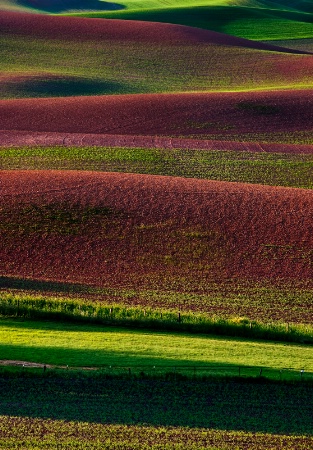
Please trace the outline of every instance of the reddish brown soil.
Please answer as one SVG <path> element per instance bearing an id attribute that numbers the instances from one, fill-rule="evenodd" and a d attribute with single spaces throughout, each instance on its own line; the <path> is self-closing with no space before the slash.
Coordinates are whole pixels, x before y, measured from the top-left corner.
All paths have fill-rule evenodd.
<path id="1" fill-rule="evenodd" d="M 222 135 L 228 140 L 243 133 L 263 133 L 313 131 L 313 90 L 285 90 L 283 91 L 271 91 L 195 94 L 151 94 L 59 98 L 0 100 L 0 130 L 46 132 L 106 134 L 185 137 L 196 136 L 210 139 L 210 135 Z"/>
<path id="2" fill-rule="evenodd" d="M 0 148 L 24 146 L 38 146 L 42 147 L 65 146 L 86 147 L 86 146 L 109 147 L 142 148 L 179 149 L 198 149 L 209 150 L 232 151 L 255 152 L 277 153 L 300 154 L 313 154 L 313 145 L 288 144 L 253 142 L 223 141 L 199 139 L 175 138 L 152 136 L 112 135 L 98 134 L 62 133 L 45 132 L 0 131 Z"/>
<path id="3" fill-rule="evenodd" d="M 159 43 L 173 45 L 181 45 L 209 43 L 224 45 L 236 46 L 271 51 L 281 51 L 289 53 L 302 54 L 307 52 L 289 49 L 259 42 L 252 41 L 215 32 L 180 25 L 135 21 L 129 21 L 105 19 L 94 19 L 41 15 L 0 11 L 0 27 L 1 33 L 14 34 L 25 36 L 64 40 L 95 40 L 100 41 L 104 39 L 109 40 L 134 42 Z"/>
<path id="4" fill-rule="evenodd" d="M 55 171 L 2 171 L 1 176 L 0 223 L 0 270 L 2 275 L 90 283 L 99 285 L 136 287 L 147 286 L 155 288 L 159 284 L 180 290 L 181 283 L 186 283 L 196 289 L 199 283 L 237 278 L 307 281 L 313 280 L 313 191 L 301 189 L 279 188 L 256 185 L 130 174 Z"/>

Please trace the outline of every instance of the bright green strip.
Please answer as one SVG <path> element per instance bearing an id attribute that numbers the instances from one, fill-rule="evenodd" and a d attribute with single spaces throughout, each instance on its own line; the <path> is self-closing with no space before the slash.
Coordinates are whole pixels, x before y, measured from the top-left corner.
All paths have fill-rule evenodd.
<path id="1" fill-rule="evenodd" d="M 162 332 L 125 330 L 107 327 L 81 325 L 10 320 L 3 319 L 0 328 L 0 350 L 2 359 L 24 360 L 57 365 L 66 364 L 73 366 L 124 365 L 131 366 L 151 364 L 170 366 L 182 365 L 197 366 L 243 366 L 270 367 L 282 369 L 290 367 L 299 370 L 304 368 L 308 371 L 313 371 L 313 357 L 312 346 L 257 342 L 247 340 L 215 338 Z"/>
<path id="2" fill-rule="evenodd" d="M 79 148 L 75 147 L 63 147 L 41 148 L 36 147 L 32 148 L 24 148 L 4 149 L 0 150 L 0 164 L 2 169 L 61 169 L 123 172 L 164 175 L 238 182 L 245 182 L 270 185 L 313 189 L 312 175 L 313 167 L 313 155 L 299 154 L 259 153 L 227 151 L 184 150 L 174 149 L 169 150 L 151 149 L 104 148 L 88 147 Z"/>

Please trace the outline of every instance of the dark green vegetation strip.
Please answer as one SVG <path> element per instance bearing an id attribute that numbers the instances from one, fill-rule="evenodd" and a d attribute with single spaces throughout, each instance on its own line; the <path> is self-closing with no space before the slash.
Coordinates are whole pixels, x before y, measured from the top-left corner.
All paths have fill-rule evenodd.
<path id="1" fill-rule="evenodd" d="M 183 448 L 184 440 L 190 434 L 190 444 L 195 446 L 186 448 L 208 448 L 214 444 L 219 448 L 233 448 L 234 442 L 242 448 L 259 449 L 268 440 L 266 449 L 271 441 L 285 442 L 284 448 L 309 448 L 312 444 L 312 420 L 313 406 L 312 385 L 305 383 L 269 383 L 261 380 L 250 382 L 239 380 L 180 380 L 124 377 L 108 377 L 103 375 L 57 374 L 47 372 L 36 375 L 19 373 L 10 375 L 4 372 L 0 379 L 1 396 L 0 415 L 26 417 L 30 419 L 46 419 L 87 422 L 84 426 L 87 434 L 101 439 L 106 429 L 95 424 L 110 424 L 113 430 L 115 425 L 166 427 L 163 431 L 160 444 L 173 433 L 177 435 L 174 443 L 183 445 L 169 448 Z M 18 425 L 22 425 L 22 419 L 17 419 L 16 425 L 3 433 L 2 420 L 0 424 L 1 437 L 22 438 Z M 70 438 L 68 431 L 73 425 L 59 424 L 59 430 L 50 422 L 61 439 Z M 288 434 L 289 438 L 281 436 L 253 436 L 258 444 L 254 446 L 252 437 L 245 433 L 277 433 Z M 84 437 L 83 424 L 76 424 L 76 432 Z M 37 436 L 36 430 L 30 435 L 31 428 L 26 431 L 28 439 Z M 137 432 L 143 431 L 142 439 L 149 430 L 140 428 Z M 289 435 L 301 435 L 299 441 Z M 248 440 L 248 446 L 242 447 L 244 440 Z M 124 429 L 124 435 L 127 440 L 132 438 L 126 434 Z M 170 427 L 183 427 L 175 431 Z M 224 434 L 226 441 L 219 441 Z M 229 442 L 227 436 L 235 440 Z M 158 428 L 154 432 L 158 437 Z M 223 433 L 216 430 L 225 430 Z"/>
<path id="2" fill-rule="evenodd" d="M 114 326 L 121 326 L 159 330 L 164 330 L 232 336 L 242 336 L 256 339 L 275 340 L 290 342 L 313 343 L 313 328 L 309 325 L 290 325 L 286 323 L 259 323 L 254 320 L 250 320 L 244 317 L 235 317 L 228 319 L 213 316 L 209 314 L 204 314 L 157 309 L 144 309 L 137 307 L 127 307 L 122 305 L 82 300 L 75 300 L 68 298 L 60 298 L 28 296 L 19 296 L 0 294 L 0 314 L 5 317 L 21 317 L 29 319 L 40 319 L 75 322 L 79 321 Z"/>
<path id="3" fill-rule="evenodd" d="M 226 181 L 245 182 L 269 185 L 313 189 L 312 175 L 313 167 L 313 155 L 303 154 L 261 153 L 226 151 L 186 150 L 173 149 L 169 150 L 136 148 L 130 149 L 125 148 L 73 147 L 53 147 L 49 148 L 33 147 L 23 147 L 19 148 L 0 149 L 0 168 L 5 169 L 62 169 L 136 173 L 175 176 Z"/>
<path id="4" fill-rule="evenodd" d="M 188 286 L 188 281 L 182 279 L 179 285 L 181 290 L 175 290 L 171 283 L 171 279 L 163 281 L 169 285 L 162 288 L 152 290 L 103 287 L 101 288 L 71 283 L 63 283 L 1 276 L 0 280 L 1 294 L 2 298 L 7 298 L 7 294 L 11 296 L 10 292 L 20 293 L 20 298 L 29 298 L 35 301 L 39 294 L 48 301 L 50 296 L 78 298 L 82 301 L 100 301 L 105 304 L 114 304 L 131 307 L 136 305 L 142 310 L 153 309 L 157 311 L 166 310 L 179 310 L 187 313 L 191 312 L 206 314 L 223 318 L 227 320 L 236 317 L 246 318 L 250 321 L 266 322 L 270 323 L 274 321 L 293 324 L 312 324 L 312 288 L 304 284 L 286 283 L 279 284 L 246 282 L 233 280 L 217 283 L 204 281 L 202 286 L 200 282 L 197 292 L 193 284 Z"/>

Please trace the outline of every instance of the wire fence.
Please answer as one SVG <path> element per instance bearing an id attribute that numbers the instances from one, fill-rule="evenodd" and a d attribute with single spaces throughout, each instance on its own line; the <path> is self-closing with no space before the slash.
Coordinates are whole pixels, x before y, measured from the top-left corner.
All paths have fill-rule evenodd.
<path id="1" fill-rule="evenodd" d="M 187 365 L 110 365 L 108 364 L 95 366 L 91 365 L 86 365 L 81 367 L 66 365 L 56 365 L 40 364 L 24 362 L 9 362 L 6 364 L 2 364 L 2 368 L 9 366 L 26 370 L 32 369 L 38 372 L 46 373 L 53 372 L 67 372 L 76 373 L 78 372 L 104 374 L 110 376 L 148 377 L 159 376 L 171 379 L 184 377 L 193 378 L 218 377 L 263 378 L 284 381 L 313 381 L 313 372 L 302 368 L 284 368 L 262 367 L 238 365 L 224 366 L 203 365 L 199 366 Z"/>

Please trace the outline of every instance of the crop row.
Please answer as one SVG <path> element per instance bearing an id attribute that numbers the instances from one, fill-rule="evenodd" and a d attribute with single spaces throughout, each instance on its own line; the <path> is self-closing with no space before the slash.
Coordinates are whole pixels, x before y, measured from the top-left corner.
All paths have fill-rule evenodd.
<path id="1" fill-rule="evenodd" d="M 309 325 L 290 325 L 286 323 L 261 323 L 241 317 L 235 317 L 231 319 L 227 319 L 204 314 L 183 312 L 172 310 L 157 310 L 153 308 L 143 309 L 139 307 L 130 307 L 117 304 L 105 304 L 101 302 L 73 299 L 14 295 L 2 293 L 0 297 L 0 312 L 1 316 L 20 317 L 34 319 L 47 319 L 69 321 L 85 321 L 109 325 L 126 326 L 166 330 L 188 331 L 194 333 L 203 333 L 219 335 L 240 336 L 262 339 L 278 340 L 296 342 L 313 342 L 313 328 Z"/>
<path id="2" fill-rule="evenodd" d="M 304 283 L 283 283 L 275 285 L 263 282 L 257 283 L 250 281 L 227 280 L 227 282 L 203 282 L 199 281 L 196 292 L 192 291 L 193 285 L 188 284 L 185 280 L 181 280 L 178 290 L 174 290 L 169 281 L 168 286 L 164 283 L 161 289 L 146 289 L 107 287 L 96 287 L 71 283 L 65 283 L 8 277 L 1 277 L 0 282 L 3 296 L 8 289 L 27 297 L 32 296 L 26 291 L 40 295 L 56 297 L 67 297 L 93 300 L 106 304 L 118 304 L 123 306 L 132 307 L 136 306 L 142 310 L 153 309 L 158 310 L 178 310 L 182 312 L 197 313 L 229 319 L 233 317 L 245 317 L 252 321 L 269 323 L 278 322 L 294 324 L 299 323 L 311 324 L 312 314 L 312 289 Z"/>

